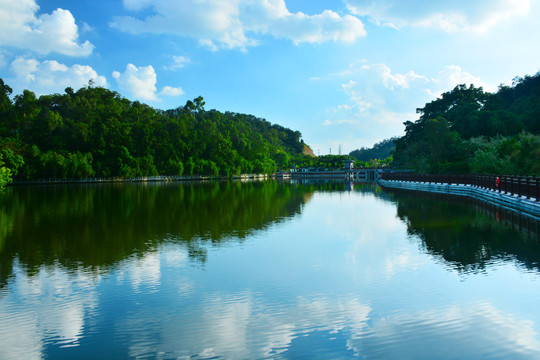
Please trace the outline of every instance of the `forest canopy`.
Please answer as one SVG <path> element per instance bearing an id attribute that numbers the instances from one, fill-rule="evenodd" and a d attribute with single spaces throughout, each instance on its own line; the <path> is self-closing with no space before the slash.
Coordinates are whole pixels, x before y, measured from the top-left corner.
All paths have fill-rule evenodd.
<path id="1" fill-rule="evenodd" d="M 288 167 L 291 159 L 302 155 L 305 145 L 301 133 L 250 115 L 212 110 L 206 111 L 203 97 L 187 101 L 185 105 L 171 110 L 158 110 L 137 101 L 130 101 L 116 92 L 100 87 L 87 86 L 76 91 L 66 87 L 65 93 L 37 96 L 28 90 L 11 98 L 12 89 L 0 78 L 0 185 L 11 178 L 20 179 L 56 178 L 61 179 L 94 177 L 127 177 L 161 175 L 191 175 L 230 176 L 243 173 L 272 173 Z"/>
<path id="2" fill-rule="evenodd" d="M 388 139 L 383 140 L 377 143 L 370 148 L 363 147 L 359 149 L 350 152 L 349 155 L 355 159 L 360 161 L 367 162 L 378 159 L 384 159 L 389 158 L 392 154 L 395 148 L 395 142 L 399 137 L 393 137 Z"/>
<path id="3" fill-rule="evenodd" d="M 496 93 L 484 92 L 481 87 L 459 85 L 439 98 L 416 110 L 420 116 L 418 120 L 405 122 L 405 135 L 395 141 L 396 147 L 393 156 L 393 166 L 399 168 L 407 168 L 423 173 L 499 173 L 529 175 L 540 175 L 540 72 L 535 75 L 514 79 L 512 86 L 501 85 Z"/>
<path id="4" fill-rule="evenodd" d="M 30 180 L 45 178 L 65 179 L 95 177 L 129 177 L 159 175 L 190 175 L 231 176 L 244 173 L 270 173 L 295 167 L 326 169 L 342 168 L 344 157 L 331 155 L 320 157 L 302 155 L 310 152 L 300 133 L 251 115 L 205 109 L 204 99 L 200 96 L 175 109 L 159 110 L 137 101 L 130 101 L 114 91 L 89 85 L 78 90 L 66 88 L 65 93 L 37 96 L 28 90 L 12 97 L 12 89 L 0 78 L 0 188 L 13 179 Z M 533 76 L 515 78 L 512 86 L 501 85 L 496 93 L 485 92 L 481 87 L 459 85 L 418 110 L 419 120 L 405 122 L 404 137 L 384 140 L 370 149 L 364 148 L 351 152 L 357 166 L 378 166 L 390 164 L 395 168 L 412 169 L 421 173 L 475 173 L 540 174 L 540 72 Z"/>

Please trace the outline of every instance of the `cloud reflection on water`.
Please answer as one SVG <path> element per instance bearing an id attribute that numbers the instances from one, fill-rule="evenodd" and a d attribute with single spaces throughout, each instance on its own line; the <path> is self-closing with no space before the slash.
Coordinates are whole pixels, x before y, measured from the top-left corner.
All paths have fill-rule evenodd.
<path id="1" fill-rule="evenodd" d="M 394 204 L 356 193 L 315 193 L 298 218 L 248 236 L 239 244 L 230 240 L 225 247 L 204 244 L 208 259 L 204 267 L 194 266 L 188 249 L 175 239 L 126 257 L 107 270 L 105 275 L 96 270 L 69 269 L 61 265 L 44 265 L 31 272 L 15 261 L 9 283 L 0 290 L 0 359 L 53 357 L 52 353 L 66 357 L 96 357 L 96 345 L 106 340 L 112 343 L 109 357 L 188 358 L 292 358 L 317 351 L 322 357 L 336 358 L 358 356 L 369 358 L 540 358 L 539 326 L 531 309 L 540 296 L 531 283 L 533 275 L 520 273 L 513 264 L 502 263 L 493 271 L 462 278 L 441 265 L 422 249 L 420 238 L 407 233 L 407 225 L 397 218 Z M 501 279 L 513 284 L 516 295 L 509 295 L 500 287 Z M 528 298 L 519 303 L 513 298 L 525 294 L 522 284 L 528 284 Z"/>
<path id="2" fill-rule="evenodd" d="M 11 291 L 0 290 L 0 359 L 39 359 L 44 358 L 42 352 L 47 342 L 53 340 L 64 346 L 77 345 L 84 333 L 84 325 L 89 313 L 97 306 L 98 302 L 97 286 L 99 282 L 99 276 L 84 271 L 68 272 L 59 264 L 51 266 L 43 266 L 35 275 L 27 275 L 18 268 L 17 273 L 9 287 Z"/>

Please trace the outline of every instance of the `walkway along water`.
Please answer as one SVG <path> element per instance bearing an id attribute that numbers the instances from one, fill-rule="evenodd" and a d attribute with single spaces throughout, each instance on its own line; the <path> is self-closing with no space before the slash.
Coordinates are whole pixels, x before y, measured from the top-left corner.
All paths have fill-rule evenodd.
<path id="1" fill-rule="evenodd" d="M 403 189 L 472 197 L 507 208 L 526 213 L 540 219 L 540 179 L 533 176 L 528 177 L 518 176 L 469 175 L 424 175 L 405 173 L 389 173 L 383 173 L 378 182 L 384 188 Z"/>

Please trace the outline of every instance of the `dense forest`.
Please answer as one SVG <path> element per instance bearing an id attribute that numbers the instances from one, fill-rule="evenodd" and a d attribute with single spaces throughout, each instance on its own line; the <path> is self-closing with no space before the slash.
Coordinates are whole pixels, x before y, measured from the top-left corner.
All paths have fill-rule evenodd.
<path id="1" fill-rule="evenodd" d="M 280 169 L 307 167 L 322 169 L 342 168 L 345 156 L 330 155 L 318 157 L 303 155 L 311 152 L 302 139 L 299 133 L 251 115 L 204 109 L 204 99 L 199 97 L 178 108 L 164 111 L 124 98 L 116 92 L 90 85 L 75 91 L 68 87 L 63 94 L 37 96 L 27 89 L 12 98 L 12 89 L 0 79 L 0 189 L 13 178 L 20 180 L 44 178 L 127 177 L 159 175 L 189 175 L 230 176 L 243 173 L 272 173 Z M 460 85 L 417 110 L 419 120 L 405 122 L 404 137 L 384 140 L 370 149 L 363 148 L 351 152 L 350 156 L 356 159 L 356 166 L 391 165 L 395 168 L 412 169 L 421 173 L 477 173 L 540 174 L 540 74 L 515 79 L 512 86 L 501 85 L 496 93 L 484 92 L 481 87 Z"/>
<path id="2" fill-rule="evenodd" d="M 301 133 L 249 115 L 204 109 L 204 99 L 199 97 L 178 108 L 166 111 L 158 110 L 137 101 L 133 102 L 110 90 L 90 85 L 75 91 L 71 88 L 65 89 L 65 94 L 44 95 L 39 97 L 27 90 L 11 99 L 12 89 L 0 79 L 0 187 L 11 177 L 21 180 L 43 178 L 127 177 L 161 175 L 192 175 L 229 176 L 242 173 L 272 173 L 281 168 L 288 168 L 290 159 L 301 156 L 306 146 L 301 138 Z"/>
<path id="3" fill-rule="evenodd" d="M 496 93 L 484 92 L 481 87 L 460 85 L 416 111 L 421 115 L 415 122 L 405 121 L 405 135 L 395 141 L 396 147 L 393 156 L 393 166 L 399 168 L 410 168 L 422 173 L 498 173 L 532 175 L 540 175 L 540 72 L 535 75 L 522 78 L 515 78 L 512 86 L 501 85 Z"/>
<path id="4" fill-rule="evenodd" d="M 378 159 L 385 159 L 391 157 L 393 152 L 395 148 L 395 141 L 398 140 L 398 137 L 395 137 L 387 139 L 381 141 L 370 148 L 363 147 L 359 149 L 350 152 L 349 155 L 353 158 L 360 161 L 367 162 Z"/>

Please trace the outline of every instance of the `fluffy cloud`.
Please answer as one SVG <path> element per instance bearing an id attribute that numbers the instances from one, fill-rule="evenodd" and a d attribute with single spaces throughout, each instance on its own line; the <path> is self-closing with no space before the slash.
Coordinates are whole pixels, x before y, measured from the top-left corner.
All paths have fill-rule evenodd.
<path id="1" fill-rule="evenodd" d="M 185 93 L 181 87 L 176 87 L 164 86 L 160 94 L 168 96 L 179 96 L 183 94 Z"/>
<path id="2" fill-rule="evenodd" d="M 139 99 L 146 100 L 157 100 L 156 92 L 157 90 L 155 85 L 157 80 L 157 77 L 153 67 L 151 65 L 144 67 L 137 67 L 132 64 L 128 64 L 124 73 L 114 71 L 112 75 L 117 80 L 118 86 L 121 92 L 126 92 Z"/>
<path id="3" fill-rule="evenodd" d="M 373 65 L 363 65 L 362 68 L 364 69 L 373 70 L 380 74 L 384 85 L 388 89 L 392 90 L 396 87 L 409 88 L 410 83 L 417 80 L 429 81 L 425 76 L 417 75 L 414 71 L 410 71 L 404 74 L 392 74 L 391 69 L 387 65 L 383 64 L 375 64 Z"/>
<path id="4" fill-rule="evenodd" d="M 38 94 L 59 93 L 63 92 L 66 87 L 70 87 L 77 89 L 87 85 L 91 79 L 95 86 L 107 87 L 106 77 L 100 75 L 90 66 L 76 64 L 71 66 L 65 65 L 53 60 L 48 60 L 41 62 L 35 59 L 30 59 L 19 57 L 10 64 L 10 70 L 14 77 L 8 80 L 14 88 L 16 94 L 24 89 L 30 89 Z"/>
<path id="5" fill-rule="evenodd" d="M 410 105 L 411 96 L 416 93 L 428 94 L 431 98 L 435 98 L 444 92 L 449 91 L 459 84 L 473 84 L 478 87 L 482 87 L 488 91 L 497 90 L 482 81 L 479 77 L 475 76 L 456 65 L 447 66 L 438 72 L 435 77 L 420 75 L 411 70 L 405 73 L 394 73 L 388 65 L 382 63 L 374 64 L 365 64 L 358 62 L 351 65 L 348 70 L 331 75 L 349 78 L 348 82 L 342 83 L 341 87 L 350 100 L 357 105 L 356 108 L 362 112 L 370 108 L 375 104 L 395 104 L 399 97 L 407 97 L 409 101 L 402 104 Z"/>
<path id="6" fill-rule="evenodd" d="M 116 80 L 119 88 L 122 93 L 126 93 L 140 100 L 147 101 L 158 101 L 160 100 L 157 94 L 156 81 L 157 83 L 157 77 L 154 69 L 151 65 L 138 67 L 132 64 L 128 64 L 125 71 L 121 73 L 115 70 L 112 75 Z M 176 87 L 165 86 L 160 93 L 161 95 L 172 96 L 181 96 L 184 92 L 180 87 Z"/>
<path id="7" fill-rule="evenodd" d="M 506 19 L 527 14 L 530 7 L 530 0 L 479 0 L 475 1 L 461 0 L 450 1 L 440 0 L 433 0 L 428 2 L 417 0 L 413 1 L 383 0 L 372 1 L 358 0 L 345 0 L 350 11 L 357 15 L 369 17 L 379 24 L 392 26 L 398 28 L 408 26 L 438 28 L 446 32 L 469 31 L 476 31 L 481 32 L 486 31 Z"/>
<path id="8" fill-rule="evenodd" d="M 478 87 L 483 87 L 485 91 L 496 91 L 496 86 L 491 86 L 482 81 L 479 77 L 475 76 L 464 70 L 459 66 L 455 65 L 450 65 L 439 71 L 436 77 L 430 80 L 430 87 L 425 90 L 433 99 L 438 97 L 443 93 L 451 90 L 458 85 L 463 84 L 471 85 L 472 84 Z"/>
<path id="9" fill-rule="evenodd" d="M 94 46 L 89 42 L 79 43 L 78 36 L 78 29 L 73 16 L 68 10 L 58 8 L 50 14 L 37 15 L 39 7 L 34 0 L 0 0 L 0 46 L 9 46 L 33 51 L 43 55 L 55 52 L 70 56 L 87 56 L 92 53 Z"/>
<path id="10" fill-rule="evenodd" d="M 414 110 L 437 98 L 444 92 L 449 91 L 459 84 L 473 84 L 477 87 L 481 86 L 488 91 L 494 91 L 492 87 L 487 86 L 480 78 L 455 65 L 446 66 L 432 76 L 421 75 L 411 70 L 401 73 L 392 71 L 390 67 L 383 63 L 369 64 L 362 60 L 352 64 L 345 70 L 330 74 L 330 78 L 341 79 L 340 88 L 344 95 L 342 102 L 335 106 L 327 109 L 325 118 L 321 122 L 327 136 L 340 136 L 339 144 L 346 144 L 341 132 L 345 129 L 352 134 L 361 133 L 366 138 L 381 140 L 393 136 L 401 135 L 403 131 L 403 122 L 416 120 L 418 116 Z M 356 143 L 366 144 L 367 141 L 363 140 Z"/>
<path id="11" fill-rule="evenodd" d="M 117 16 L 110 25 L 121 30 L 135 34 L 140 33 L 169 34 L 197 39 L 199 43 L 214 50 L 222 48 L 237 48 L 244 49 L 257 44 L 257 39 L 248 35 L 256 36 L 260 34 L 289 39 L 295 43 L 317 43 L 329 41 L 352 42 L 366 34 L 363 24 L 358 18 L 350 15 L 342 16 L 328 9 L 317 15 L 307 15 L 301 12 L 295 13 L 288 12 L 284 0 L 209 0 L 205 1 L 191 0 L 176 2 L 165 0 L 124 0 L 124 7 L 134 11 L 150 8 L 153 14 L 143 19 L 130 16 Z"/>

